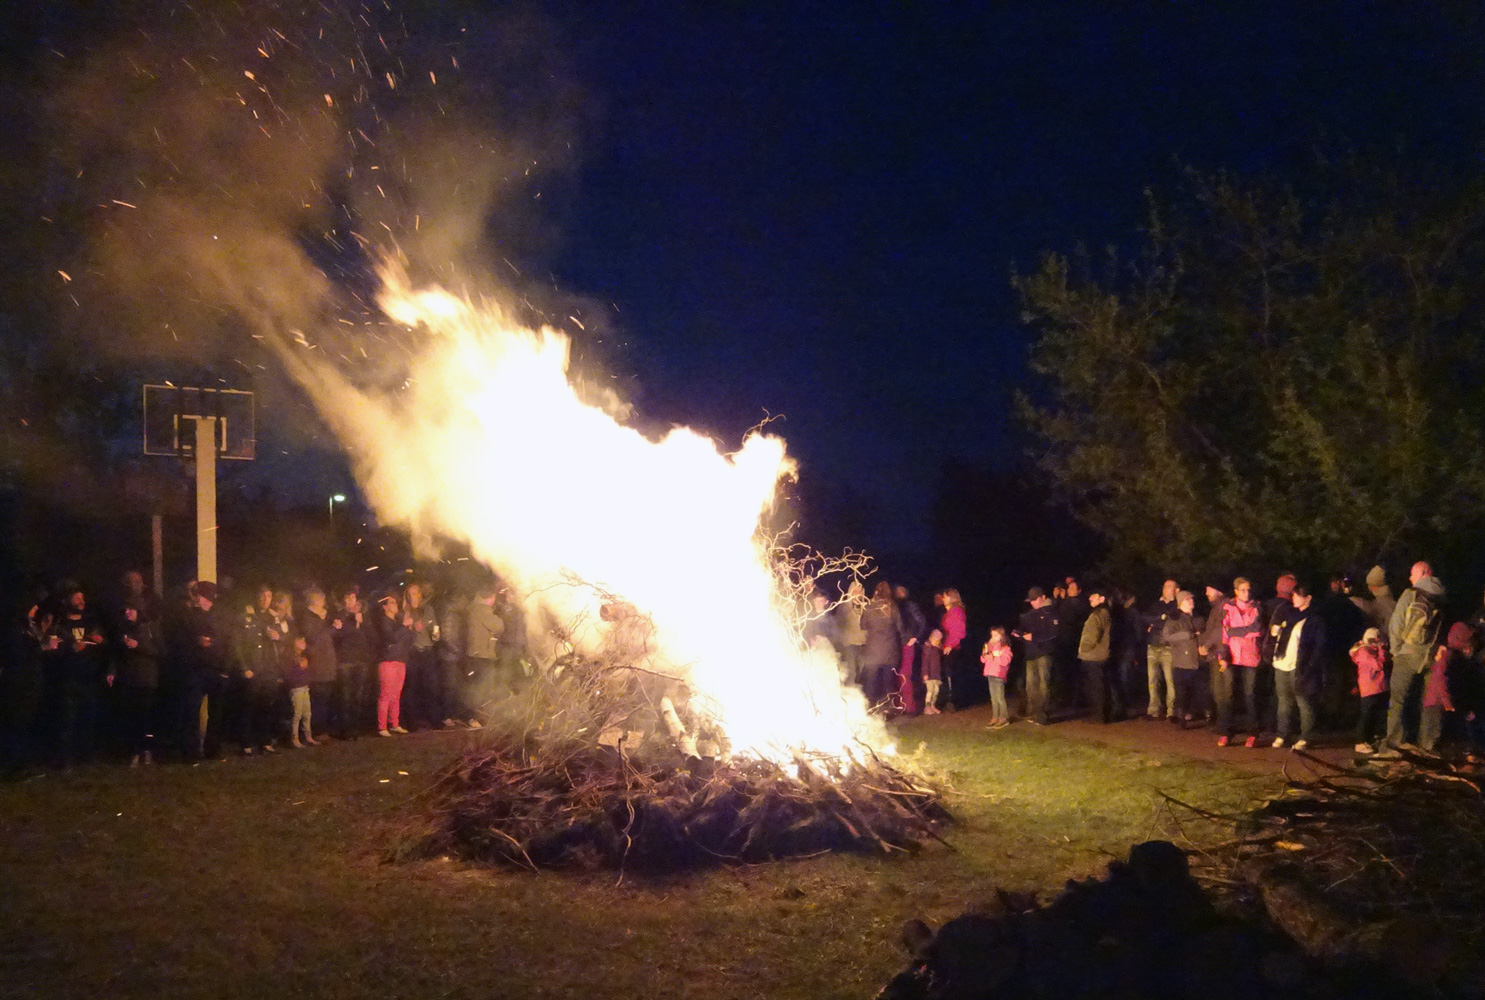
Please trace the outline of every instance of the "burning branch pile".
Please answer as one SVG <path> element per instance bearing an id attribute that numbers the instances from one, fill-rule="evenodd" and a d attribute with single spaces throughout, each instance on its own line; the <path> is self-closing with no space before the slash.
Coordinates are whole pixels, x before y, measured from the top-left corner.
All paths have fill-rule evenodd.
<path id="1" fill-rule="evenodd" d="M 757 862 L 845 849 L 883 853 L 916 850 L 949 818 L 933 785 L 869 754 L 853 760 L 802 752 L 790 762 L 747 756 L 703 759 L 682 751 L 672 734 L 676 717 L 707 746 L 711 737 L 673 680 L 638 671 L 570 657 L 508 707 L 481 746 L 469 750 L 443 774 L 427 795 L 431 826 L 416 837 L 415 854 L 448 854 L 484 862 L 531 867 L 677 869 L 735 861 Z"/>
<path id="2" fill-rule="evenodd" d="M 1268 916 L 1315 958 L 1331 963 L 1381 961 L 1405 974 L 1419 987 L 1481 981 L 1485 964 L 1479 957 L 1485 938 L 1478 914 L 1485 912 L 1485 776 L 1474 767 L 1416 755 L 1393 764 L 1347 769 L 1304 754 L 1313 770 L 1308 777 L 1289 777 L 1285 791 L 1242 817 L 1229 817 L 1237 837 L 1199 854 L 1198 877 L 1261 904 Z M 1177 809 L 1199 813 L 1208 819 L 1222 818 L 1174 801 Z"/>

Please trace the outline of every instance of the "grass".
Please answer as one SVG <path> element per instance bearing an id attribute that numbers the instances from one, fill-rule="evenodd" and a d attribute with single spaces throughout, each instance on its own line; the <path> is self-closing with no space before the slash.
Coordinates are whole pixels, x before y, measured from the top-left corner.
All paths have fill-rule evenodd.
<path id="1" fill-rule="evenodd" d="M 1277 786 L 1277 779 L 1159 754 L 1110 748 L 1020 726 L 987 735 L 973 715 L 908 722 L 900 731 L 905 752 L 922 742 L 931 764 L 952 773 L 961 823 L 947 834 L 952 846 L 892 859 L 839 856 L 657 879 L 488 870 L 447 861 L 385 863 L 397 830 L 416 812 L 410 798 L 452 757 L 464 736 L 436 733 L 190 767 L 88 768 L 0 788 L 0 995 L 33 997 L 314 998 L 363 997 L 868 997 L 903 963 L 896 932 L 908 917 L 947 920 L 999 887 L 1055 890 L 1066 878 L 1093 873 L 1133 843 L 1170 832 L 1156 789 L 1208 807 L 1230 808 Z"/>

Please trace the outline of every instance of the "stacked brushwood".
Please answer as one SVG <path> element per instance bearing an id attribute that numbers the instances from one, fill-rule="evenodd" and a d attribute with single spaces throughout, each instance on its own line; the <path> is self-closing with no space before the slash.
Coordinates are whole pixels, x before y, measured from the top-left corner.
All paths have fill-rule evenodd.
<path id="1" fill-rule="evenodd" d="M 1135 846 L 1127 861 L 1112 861 L 1105 878 L 1069 882 L 1062 894 L 1043 906 L 1032 895 L 999 891 L 985 906 L 952 920 L 935 932 L 919 920 L 903 928 L 903 942 L 912 957 L 909 965 L 880 991 L 878 1000 L 1165 1000 L 1266 1000 L 1334 1000 L 1377 997 L 1391 1000 L 1422 995 L 1408 990 L 1387 969 L 1361 966 L 1330 967 L 1306 955 L 1300 945 L 1264 920 L 1227 910 L 1191 876 L 1184 851 L 1169 842 L 1153 841 Z"/>
<path id="2" fill-rule="evenodd" d="M 736 861 L 757 862 L 841 850 L 886 853 L 915 850 L 937 836 L 937 828 L 949 819 L 937 787 L 924 778 L 864 752 L 854 760 L 802 754 L 784 763 L 743 755 L 704 760 L 681 753 L 651 704 L 659 689 L 675 694 L 673 685 L 659 685 L 596 665 L 573 662 L 554 680 L 542 680 L 495 717 L 487 735 L 446 770 L 424 797 L 426 821 L 403 845 L 419 856 L 448 855 L 476 861 L 539 868 L 674 870 Z"/>
<path id="3" fill-rule="evenodd" d="M 1230 817 L 1233 839 L 1195 854 L 1197 875 L 1211 886 L 1249 901 L 1302 946 L 1308 955 L 1333 967 L 1375 963 L 1392 970 L 1414 989 L 1434 995 L 1485 996 L 1485 775 L 1472 760 L 1452 761 L 1424 754 L 1406 754 L 1398 761 L 1341 766 L 1301 753 L 1305 773 L 1288 773 L 1284 791 L 1241 816 Z M 1178 802 L 1175 809 L 1202 812 Z"/>

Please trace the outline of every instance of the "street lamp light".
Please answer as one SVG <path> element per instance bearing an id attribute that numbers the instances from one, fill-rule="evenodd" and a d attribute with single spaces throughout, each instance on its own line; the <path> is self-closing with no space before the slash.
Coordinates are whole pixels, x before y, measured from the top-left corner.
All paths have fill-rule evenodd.
<path id="1" fill-rule="evenodd" d="M 333 527 L 334 509 L 336 503 L 343 503 L 347 500 L 345 495 L 337 493 L 329 497 L 329 515 L 332 529 Z"/>

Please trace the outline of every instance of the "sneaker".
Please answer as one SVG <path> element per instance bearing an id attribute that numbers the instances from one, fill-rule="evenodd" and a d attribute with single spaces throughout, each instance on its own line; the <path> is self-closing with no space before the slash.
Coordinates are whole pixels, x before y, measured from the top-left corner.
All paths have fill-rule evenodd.
<path id="1" fill-rule="evenodd" d="M 452 729 L 456 727 L 455 721 L 451 718 L 445 718 L 442 722 L 442 727 L 445 729 Z"/>
<path id="2" fill-rule="evenodd" d="M 250 746 L 245 746 L 241 748 L 242 755 L 246 756 L 250 756 L 254 754 L 254 748 Z"/>
<path id="3" fill-rule="evenodd" d="M 302 749 L 304 745 L 298 738 L 291 740 L 291 747 L 298 749 Z"/>
<path id="4" fill-rule="evenodd" d="M 304 743 L 310 746 L 319 746 L 319 741 L 312 737 L 307 737 L 304 739 Z"/>
<path id="5" fill-rule="evenodd" d="M 468 728 L 472 730 L 478 730 L 482 728 L 482 724 L 476 719 L 470 719 L 468 722 Z"/>
<path id="6" fill-rule="evenodd" d="M 1296 751 L 1305 751 L 1308 747 L 1308 741 L 1304 739 L 1299 739 L 1292 745 L 1292 749 Z"/>
<path id="7" fill-rule="evenodd" d="M 1227 747 L 1230 742 L 1230 738 L 1225 735 L 1218 737 L 1217 744 L 1218 747 Z"/>
<path id="8" fill-rule="evenodd" d="M 276 747 L 271 744 L 264 744 L 261 749 L 266 753 L 271 754 L 276 753 Z"/>
<path id="9" fill-rule="evenodd" d="M 1418 753 L 1421 749 L 1418 745 L 1408 742 L 1403 742 L 1396 745 L 1398 750 L 1406 752 Z"/>
<path id="10" fill-rule="evenodd" d="M 1143 721 L 1150 722 L 1156 722 L 1160 721 L 1161 717 L 1160 715 L 1152 713 L 1146 713 L 1143 717 Z"/>
<path id="11" fill-rule="evenodd" d="M 1167 716 L 1167 721 L 1173 724 L 1181 725 L 1182 721 L 1179 715 L 1175 714 L 1171 714 Z"/>
<path id="12" fill-rule="evenodd" d="M 1257 743 L 1257 736 L 1250 736 L 1245 740 L 1244 745 L 1247 748 L 1254 748 Z"/>
<path id="13" fill-rule="evenodd" d="M 1375 753 L 1375 749 L 1370 743 L 1364 742 L 1358 742 L 1353 748 L 1354 753 L 1362 755 L 1370 755 Z"/>
<path id="14" fill-rule="evenodd" d="M 1047 725 L 1047 720 L 1044 718 L 1031 717 L 1026 719 L 1027 722 L 1035 726 L 1042 727 Z"/>
<path id="15" fill-rule="evenodd" d="M 923 715 L 937 715 L 941 714 L 940 710 L 933 706 L 927 706 L 924 711 Z"/>
<path id="16" fill-rule="evenodd" d="M 1285 739 L 1281 736 L 1275 738 L 1271 744 L 1271 748 L 1278 749 L 1282 749 L 1285 745 Z M 1248 745 L 1252 745 L 1251 739 Z"/>
<path id="17" fill-rule="evenodd" d="M 378 736 L 390 738 L 392 734 L 387 729 L 383 729 L 378 731 Z"/>
<path id="18" fill-rule="evenodd" d="M 1389 746 L 1384 746 L 1373 755 L 1373 760 L 1395 760 L 1400 759 L 1402 755 L 1397 748 Z"/>
<path id="19" fill-rule="evenodd" d="M 408 730 L 399 725 L 391 727 L 390 731 L 395 734 L 404 735 L 408 733 Z"/>

